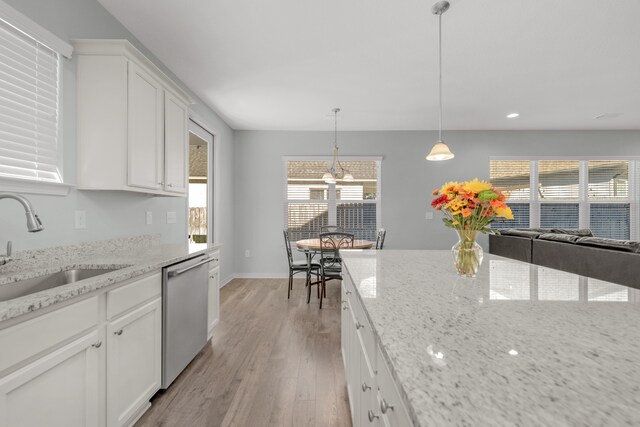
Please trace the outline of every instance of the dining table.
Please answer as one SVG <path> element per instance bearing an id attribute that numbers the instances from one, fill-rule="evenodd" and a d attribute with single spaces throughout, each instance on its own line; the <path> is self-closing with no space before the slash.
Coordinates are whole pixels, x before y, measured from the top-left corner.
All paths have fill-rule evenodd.
<path id="1" fill-rule="evenodd" d="M 312 238 L 310 239 L 305 239 L 296 241 L 296 245 L 298 249 L 305 251 L 312 252 L 316 252 L 321 250 L 321 242 L 319 238 Z M 375 246 L 375 242 L 361 239 L 353 239 L 353 246 L 345 249 L 369 249 Z"/>

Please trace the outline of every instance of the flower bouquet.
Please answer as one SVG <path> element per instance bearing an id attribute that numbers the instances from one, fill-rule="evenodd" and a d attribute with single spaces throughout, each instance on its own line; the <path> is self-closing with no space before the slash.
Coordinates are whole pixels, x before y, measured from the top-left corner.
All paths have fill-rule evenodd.
<path id="1" fill-rule="evenodd" d="M 475 277 L 483 257 L 482 249 L 476 242 L 477 232 L 486 233 L 492 231 L 488 226 L 498 218 L 513 219 L 513 213 L 505 202 L 506 198 L 504 194 L 491 186 L 488 182 L 480 181 L 476 178 L 470 181 L 460 183 L 456 182 L 450 182 L 433 191 L 433 195 L 437 197 L 430 203 L 434 209 L 443 212 L 444 216 L 443 221 L 447 227 L 453 228 L 458 233 L 459 241 L 452 248 L 455 264 L 459 275 L 466 277 Z"/>

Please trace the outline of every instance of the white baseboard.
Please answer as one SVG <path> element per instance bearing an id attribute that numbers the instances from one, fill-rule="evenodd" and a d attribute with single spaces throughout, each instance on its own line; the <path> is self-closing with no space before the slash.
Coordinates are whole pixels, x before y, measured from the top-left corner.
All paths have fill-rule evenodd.
<path id="1" fill-rule="evenodd" d="M 251 279 L 286 279 L 289 277 L 287 272 L 283 273 L 236 273 L 234 278 Z"/>
<path id="2" fill-rule="evenodd" d="M 237 277 L 236 274 L 231 274 L 230 276 L 223 280 L 221 282 L 219 287 L 221 288 L 225 286 L 230 282 Z"/>

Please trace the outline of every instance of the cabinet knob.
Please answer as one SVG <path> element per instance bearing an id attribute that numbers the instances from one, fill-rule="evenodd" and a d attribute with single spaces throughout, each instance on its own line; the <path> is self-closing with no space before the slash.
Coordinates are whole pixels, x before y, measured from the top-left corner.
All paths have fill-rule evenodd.
<path id="1" fill-rule="evenodd" d="M 114 335 L 118 335 L 118 336 L 122 335 L 123 331 L 123 329 L 118 329 L 120 330 L 114 332 L 113 331 Z"/>
<path id="2" fill-rule="evenodd" d="M 102 344 L 102 341 L 99 341 L 97 342 L 93 344 L 92 343 L 92 347 L 96 348 L 100 348 Z"/>
<path id="3" fill-rule="evenodd" d="M 343 308 L 343 312 L 344 310 L 348 310 L 350 308 L 347 306 L 343 306 L 342 310 Z"/>
<path id="4" fill-rule="evenodd" d="M 392 410 L 394 410 L 394 406 L 387 403 L 385 399 L 383 398 L 380 403 L 380 407 L 382 414 L 386 414 L 389 409 Z"/>
<path id="5" fill-rule="evenodd" d="M 164 184 L 164 182 L 158 182 L 159 185 L 163 186 Z"/>
<path id="6" fill-rule="evenodd" d="M 173 187 L 173 185 L 172 184 L 168 184 L 168 187 Z"/>
<path id="7" fill-rule="evenodd" d="M 371 389 L 372 388 L 365 383 L 367 382 L 363 382 L 361 387 L 363 392 L 367 392 L 366 391 Z"/>
<path id="8" fill-rule="evenodd" d="M 346 295 L 350 295 L 352 292 L 348 290 L 346 290 Z"/>
<path id="9" fill-rule="evenodd" d="M 363 326 L 365 325 L 363 325 L 358 322 L 356 324 L 356 329 L 358 329 L 358 330 L 365 327 Z"/>
<path id="10" fill-rule="evenodd" d="M 370 423 L 373 423 L 374 421 L 374 419 L 379 418 L 379 415 L 374 414 L 373 410 L 369 410 L 368 413 L 368 418 Z"/>

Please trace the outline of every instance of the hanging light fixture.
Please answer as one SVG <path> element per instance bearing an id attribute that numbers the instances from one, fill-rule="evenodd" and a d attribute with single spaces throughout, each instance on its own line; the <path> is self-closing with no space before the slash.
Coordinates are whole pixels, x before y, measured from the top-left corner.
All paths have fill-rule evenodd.
<path id="1" fill-rule="evenodd" d="M 322 178 L 327 184 L 335 184 L 339 180 L 346 182 L 353 182 L 355 177 L 346 169 L 342 165 L 339 161 L 338 156 L 339 146 L 338 148 L 337 119 L 337 114 L 341 111 L 340 108 L 334 108 L 333 111 L 335 117 L 334 136 L 334 144 L 332 156 L 332 164 L 324 174 Z"/>
<path id="2" fill-rule="evenodd" d="M 436 161 L 448 160 L 454 158 L 454 154 L 449 149 L 442 139 L 442 40 L 442 16 L 449 8 L 451 4 L 447 1 L 440 1 L 432 6 L 432 13 L 438 15 L 439 23 L 439 35 L 438 39 L 439 47 L 439 135 L 438 140 L 426 157 L 427 160 Z"/>

